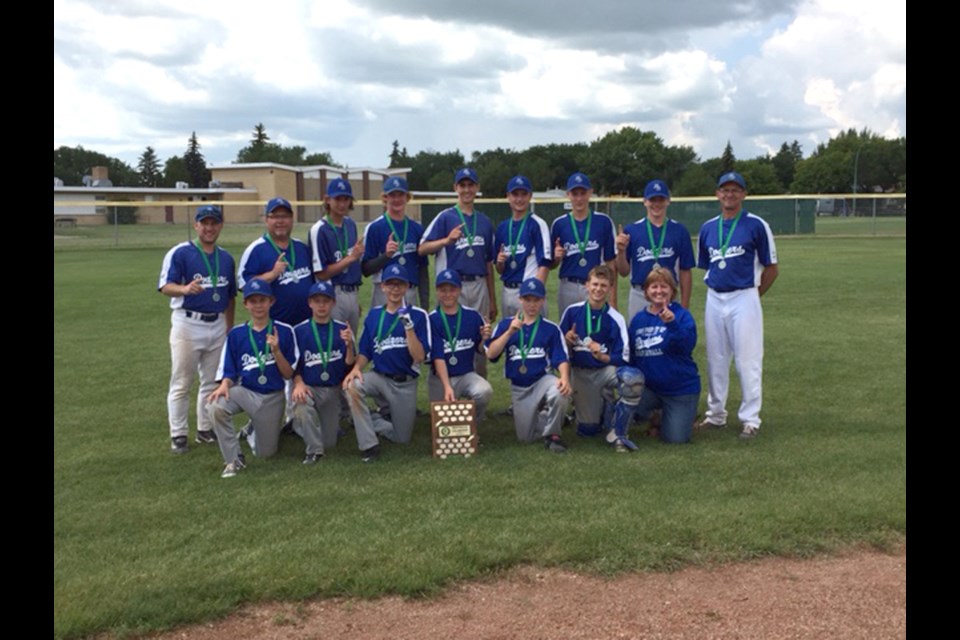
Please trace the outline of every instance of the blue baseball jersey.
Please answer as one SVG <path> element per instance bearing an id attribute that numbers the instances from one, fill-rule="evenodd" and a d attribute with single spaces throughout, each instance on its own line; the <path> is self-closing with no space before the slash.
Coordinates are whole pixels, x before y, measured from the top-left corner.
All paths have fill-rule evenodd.
<path id="1" fill-rule="evenodd" d="M 486 215 L 476 210 L 470 215 L 464 214 L 465 225 L 455 208 L 448 208 L 438 214 L 425 230 L 421 243 L 438 240 L 447 237 L 453 229 L 463 224 L 463 234 L 454 244 L 442 248 L 437 254 L 435 265 L 436 273 L 448 269 L 456 271 L 462 276 L 486 276 L 488 272 L 487 264 L 495 260 L 494 245 L 494 231 L 492 223 Z M 472 234 L 472 247 L 467 233 Z M 472 249 L 474 254 L 471 258 L 467 253 Z"/>
<path id="2" fill-rule="evenodd" d="M 631 270 L 630 280 L 632 285 L 641 285 L 656 263 L 672 271 L 675 279 L 679 284 L 680 270 L 691 270 L 695 265 L 692 243 L 689 232 L 684 225 L 668 218 L 660 228 L 653 224 L 647 217 L 625 226 L 624 232 L 629 235 L 630 241 L 626 251 Z M 659 257 L 654 257 L 654 249 L 661 245 Z M 652 233 L 653 245 L 651 246 L 650 237 Z"/>
<path id="3" fill-rule="evenodd" d="M 427 263 L 427 257 L 418 255 L 417 250 L 423 234 L 423 228 L 420 223 L 405 216 L 407 227 L 406 238 L 404 238 L 404 223 L 393 220 L 387 221 L 388 214 L 385 213 L 365 227 L 364 236 L 364 245 L 365 249 L 362 261 L 373 259 L 385 253 L 389 238 L 395 228 L 396 232 L 393 239 L 401 245 L 390 261 L 385 265 L 384 269 L 396 265 L 406 270 L 410 282 L 419 283 L 419 265 Z M 373 275 L 372 281 L 379 284 L 382 280 L 382 271 Z M 401 255 L 404 259 L 404 264 L 400 264 Z"/>
<path id="4" fill-rule="evenodd" d="M 718 222 L 723 216 L 718 216 L 705 222 L 700 229 L 698 267 L 706 270 L 704 280 L 709 288 L 719 292 L 726 292 L 759 286 L 761 275 L 765 266 L 778 263 L 773 234 L 768 224 L 760 217 L 742 210 L 737 225 L 725 251 L 721 251 Z M 723 236 L 726 240 L 736 218 L 729 220 L 722 220 Z"/>
<path id="5" fill-rule="evenodd" d="M 534 336 L 535 322 L 527 325 L 510 337 L 501 355 L 491 360 L 497 362 L 504 353 L 507 357 L 504 367 L 505 377 L 511 380 L 512 384 L 522 387 L 529 387 L 545 375 L 552 369 L 569 360 L 564 339 L 558 325 L 542 317 Z M 490 343 L 508 330 L 513 317 L 501 320 L 486 345 Z M 525 361 L 520 346 L 521 336 L 526 346 L 532 335 L 532 342 L 527 351 Z M 519 372 L 522 365 L 528 370 L 524 373 Z"/>
<path id="6" fill-rule="evenodd" d="M 566 251 L 565 256 L 560 265 L 559 277 L 586 280 L 590 270 L 594 267 L 616 259 L 616 242 L 613 222 L 606 214 L 592 211 L 592 222 L 590 226 L 590 237 L 586 239 L 586 230 L 590 215 L 582 221 L 573 220 L 580 238 L 585 244 L 585 256 L 581 256 L 579 247 L 571 223 L 571 215 L 563 215 L 554 220 L 551 227 L 551 246 L 554 246 L 558 238 Z M 588 262 L 585 266 L 579 266 L 580 257 L 585 257 Z"/>
<path id="7" fill-rule="evenodd" d="M 549 230 L 545 220 L 530 212 L 527 217 L 526 222 L 509 219 L 502 222 L 497 227 L 494 238 L 494 260 L 503 246 L 508 256 L 500 279 L 505 283 L 518 284 L 527 279 L 535 277 L 540 267 L 550 267 L 552 263 L 552 253 Z"/>
<path id="8" fill-rule="evenodd" d="M 158 290 L 170 283 L 184 285 L 200 277 L 203 292 L 195 295 L 173 297 L 169 300 L 171 309 L 184 309 L 201 313 L 221 313 L 225 311 L 230 301 L 237 293 L 237 285 L 234 259 L 227 251 L 217 246 L 214 253 L 206 255 L 211 269 L 216 271 L 219 258 L 219 271 L 215 289 L 213 281 L 213 274 L 209 272 L 199 248 L 191 242 L 183 242 L 170 249 L 164 257 L 158 283 Z M 219 300 L 213 300 L 214 292 L 219 296 Z"/>
<path id="9" fill-rule="evenodd" d="M 481 331 L 485 323 L 480 313 L 474 309 L 461 305 L 462 312 L 459 333 L 457 329 L 457 315 L 446 314 L 439 306 L 429 314 L 432 343 L 431 360 L 446 359 L 449 377 L 461 376 L 474 371 L 474 357 L 483 342 Z M 440 314 L 445 314 L 452 339 L 447 333 Z M 450 356 L 456 356 L 456 364 L 450 364 Z"/>
<path id="10" fill-rule="evenodd" d="M 618 366 L 625 365 L 629 359 L 627 325 L 622 315 L 615 309 L 606 304 L 599 310 L 592 309 L 587 302 L 581 302 L 569 306 L 564 312 L 559 325 L 561 332 L 565 335 L 572 327 L 580 340 L 572 349 L 571 362 L 572 366 L 584 368 L 602 368 L 609 365 Z M 594 358 L 588 345 L 583 342 L 589 336 L 590 340 L 601 344 L 601 352 L 610 356 L 610 363 L 604 363 Z M 587 333 L 586 316 L 590 312 L 592 333 Z"/>
<path id="11" fill-rule="evenodd" d="M 658 316 L 645 309 L 640 311 L 631 322 L 629 332 L 630 340 L 631 364 L 643 371 L 648 387 L 660 395 L 669 396 L 687 395 L 701 392 L 701 384 L 697 366 L 691 355 L 697 341 L 697 329 L 692 315 L 677 302 L 671 302 L 669 306 L 675 317 L 673 321 L 665 324 Z"/>
<path id="12" fill-rule="evenodd" d="M 340 386 L 347 372 L 345 361 L 347 353 L 347 344 L 340 336 L 340 332 L 348 326 L 344 322 L 332 320 L 328 323 L 316 324 L 317 336 L 315 336 L 309 319 L 293 327 L 300 356 L 294 366 L 295 373 L 301 375 L 306 384 L 319 387 Z M 329 375 L 329 379 L 325 381 L 320 378 L 325 370 Z M 332 322 L 333 328 L 331 342 L 329 327 Z M 324 354 L 328 360 L 324 366 Z M 317 337 L 320 341 L 318 346 Z"/>
<path id="13" fill-rule="evenodd" d="M 263 357 L 264 368 L 261 372 L 257 352 L 250 343 L 249 323 L 243 323 L 232 328 L 228 334 L 221 355 L 216 380 L 231 379 L 234 383 L 259 393 L 269 393 L 284 390 L 285 381 L 276 364 L 275 358 L 266 342 L 267 327 L 260 331 L 252 330 L 254 343 Z M 296 363 L 299 354 L 292 327 L 282 322 L 273 321 L 273 326 L 277 332 L 280 350 L 292 367 Z M 259 381 L 260 375 L 265 375 L 267 379 L 264 384 Z"/>
<path id="14" fill-rule="evenodd" d="M 292 237 L 287 247 L 283 252 L 288 266 L 283 275 L 272 282 L 272 292 L 276 299 L 270 310 L 271 318 L 292 325 L 298 324 L 312 315 L 307 301 L 310 288 L 314 281 L 309 249 L 306 244 Z M 248 280 L 273 269 L 279 255 L 277 251 L 264 235 L 249 245 L 242 255 L 239 266 L 238 286 L 241 291 Z"/>
<path id="15" fill-rule="evenodd" d="M 373 365 L 373 370 L 384 375 L 405 375 L 419 377 L 420 365 L 414 363 L 409 351 L 407 337 L 402 322 L 398 320 L 398 313 L 389 313 L 383 305 L 371 310 L 365 319 L 359 345 L 359 354 L 365 356 Z M 416 306 L 408 307 L 411 318 L 414 323 L 414 332 L 424 348 L 425 356 L 429 358 L 432 343 L 429 319 L 426 311 Z M 382 325 L 382 333 L 378 341 L 378 330 Z"/>
<path id="16" fill-rule="evenodd" d="M 311 254 L 313 273 L 317 272 L 344 259 L 356 243 L 358 238 L 358 229 L 355 221 L 350 218 L 344 218 L 342 227 L 336 227 L 328 218 L 323 218 L 313 225 L 308 236 L 308 244 Z M 346 269 L 332 278 L 332 283 L 336 285 L 346 285 L 359 286 L 362 281 L 360 261 L 352 264 Z"/>

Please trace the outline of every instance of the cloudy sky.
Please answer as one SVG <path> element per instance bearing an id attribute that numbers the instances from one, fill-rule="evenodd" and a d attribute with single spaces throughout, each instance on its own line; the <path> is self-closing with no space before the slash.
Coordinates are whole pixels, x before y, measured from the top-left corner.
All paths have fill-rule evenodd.
<path id="1" fill-rule="evenodd" d="M 148 144 L 164 159 L 184 151 L 190 132 L 196 131 L 209 164 L 229 164 L 260 121 L 274 141 L 331 153 L 337 162 L 351 166 L 385 166 L 394 138 L 412 154 L 424 149 L 469 152 L 499 147 L 519 149 L 554 142 L 588 142 L 625 124 L 656 132 L 666 143 L 691 145 L 702 158 L 719 156 L 728 138 L 741 159 L 776 150 L 783 141 L 799 140 L 806 154 L 841 129 L 866 127 L 887 137 L 906 136 L 906 12 L 904 0 L 577 0 L 476 0 L 459 4 L 434 0 L 54 0 L 54 147 L 79 145 L 113 155 L 133 164 Z"/>

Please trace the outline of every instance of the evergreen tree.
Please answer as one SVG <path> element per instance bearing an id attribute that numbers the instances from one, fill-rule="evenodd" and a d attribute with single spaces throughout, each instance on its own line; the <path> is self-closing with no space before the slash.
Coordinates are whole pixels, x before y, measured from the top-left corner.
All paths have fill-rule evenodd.
<path id="1" fill-rule="evenodd" d="M 200 151 L 200 145 L 197 139 L 195 131 L 192 134 L 188 142 L 188 147 L 183 158 L 186 169 L 190 179 L 189 180 L 191 187 L 196 188 L 203 188 L 208 187 L 210 179 L 210 173 L 207 169 L 205 160 Z"/>
<path id="2" fill-rule="evenodd" d="M 138 162 L 139 181 L 141 186 L 156 187 L 162 180 L 162 176 L 159 169 L 159 161 L 154 150 L 151 146 L 147 146 L 145 150 L 141 155 Z"/>
<path id="3" fill-rule="evenodd" d="M 736 159 L 733 152 L 732 146 L 729 140 L 728 141 L 721 157 L 721 174 L 735 170 Z"/>

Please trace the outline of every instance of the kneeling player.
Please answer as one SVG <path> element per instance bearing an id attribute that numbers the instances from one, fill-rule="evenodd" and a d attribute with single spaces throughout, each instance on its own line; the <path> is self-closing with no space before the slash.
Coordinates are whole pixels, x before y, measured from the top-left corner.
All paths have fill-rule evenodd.
<path id="1" fill-rule="evenodd" d="M 406 270 L 398 265 L 392 265 L 384 270 L 381 286 L 387 301 L 385 305 L 372 309 L 365 319 L 356 364 L 344 379 L 343 387 L 347 394 L 363 462 L 374 461 L 379 455 L 379 434 L 396 443 L 407 443 L 411 439 L 416 413 L 417 384 L 420 368 L 430 348 L 430 331 L 427 313 L 419 307 L 404 307 L 404 298 L 410 283 Z M 367 398 L 373 398 L 382 410 L 372 415 L 367 404 Z M 362 370 L 369 362 L 373 362 L 373 370 L 363 375 Z M 389 411 L 389 420 L 383 415 Z"/>
<path id="2" fill-rule="evenodd" d="M 232 416 L 242 411 L 249 415 L 256 437 L 256 456 L 270 457 L 277 451 L 284 406 L 284 383 L 293 376 L 292 362 L 296 362 L 299 354 L 292 327 L 282 322 L 270 320 L 270 308 L 275 301 L 270 283 L 258 278 L 252 278 L 243 287 L 244 305 L 252 318 L 247 322 L 234 327 L 228 334 L 224 345 L 216 378 L 221 384 L 209 395 L 208 413 L 213 421 L 219 446 L 226 465 L 220 477 L 227 478 L 232 477 L 245 466 L 237 435 L 232 425 Z"/>
<path id="3" fill-rule="evenodd" d="M 333 285 L 325 280 L 313 284 L 308 298 L 313 317 L 295 326 L 294 330 L 300 355 L 295 368 L 293 396 L 294 429 L 303 436 L 306 446 L 306 455 L 302 464 L 313 464 L 323 457 L 325 450 L 337 445 L 338 417 L 343 396 L 341 385 L 348 369 L 356 360 L 353 335 L 349 324 L 332 319 L 332 311 L 336 303 L 336 293 Z"/>
<path id="4" fill-rule="evenodd" d="M 482 420 L 493 393 L 491 384 L 474 371 L 474 356 L 478 353 L 483 353 L 483 343 L 491 334 L 491 328 L 478 311 L 460 304 L 461 282 L 458 272 L 449 269 L 440 272 L 436 280 L 437 293 L 440 305 L 429 315 L 432 341 L 431 358 L 434 374 L 429 380 L 429 397 L 432 402 L 441 401 L 452 402 L 460 397 L 475 401 L 477 420 Z"/>
<path id="5" fill-rule="evenodd" d="M 604 428 L 611 429 L 618 385 L 616 368 L 625 365 L 629 356 L 626 324 L 622 315 L 606 302 L 614 279 L 611 270 L 605 265 L 598 265 L 590 271 L 586 284 L 588 300 L 568 306 L 559 323 L 571 354 L 573 399 L 577 422 L 577 434 L 584 437 L 597 436 Z"/>
<path id="6" fill-rule="evenodd" d="M 511 382 L 512 406 L 518 440 L 528 442 L 543 438 L 546 448 L 557 453 L 566 452 L 566 446 L 560 436 L 563 418 L 571 391 L 567 351 L 559 327 L 541 316 L 545 295 L 544 283 L 534 277 L 522 282 L 520 296 L 522 311 L 513 317 L 501 320 L 486 347 L 487 357 L 494 362 L 506 351 L 505 375 Z M 559 378 L 550 373 L 551 368 L 558 370 Z"/>

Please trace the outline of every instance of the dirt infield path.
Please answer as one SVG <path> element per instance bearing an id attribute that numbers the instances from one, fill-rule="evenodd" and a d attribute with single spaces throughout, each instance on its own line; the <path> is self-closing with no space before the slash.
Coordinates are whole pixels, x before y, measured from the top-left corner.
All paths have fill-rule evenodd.
<path id="1" fill-rule="evenodd" d="M 509 572 L 502 580 L 461 584 L 435 599 L 413 601 L 392 597 L 371 601 L 342 599 L 318 600 L 301 604 L 272 603 L 245 607 L 222 621 L 179 629 L 156 637 L 166 640 L 183 638 L 212 640 L 337 638 L 394 640 L 442 638 L 477 639 L 667 638 L 712 639 L 827 638 L 860 639 L 904 638 L 906 634 L 906 543 L 894 552 L 850 551 L 841 555 L 808 560 L 770 559 L 709 569 L 691 568 L 668 574 L 634 574 L 606 580 L 561 571 L 523 568 Z"/>

